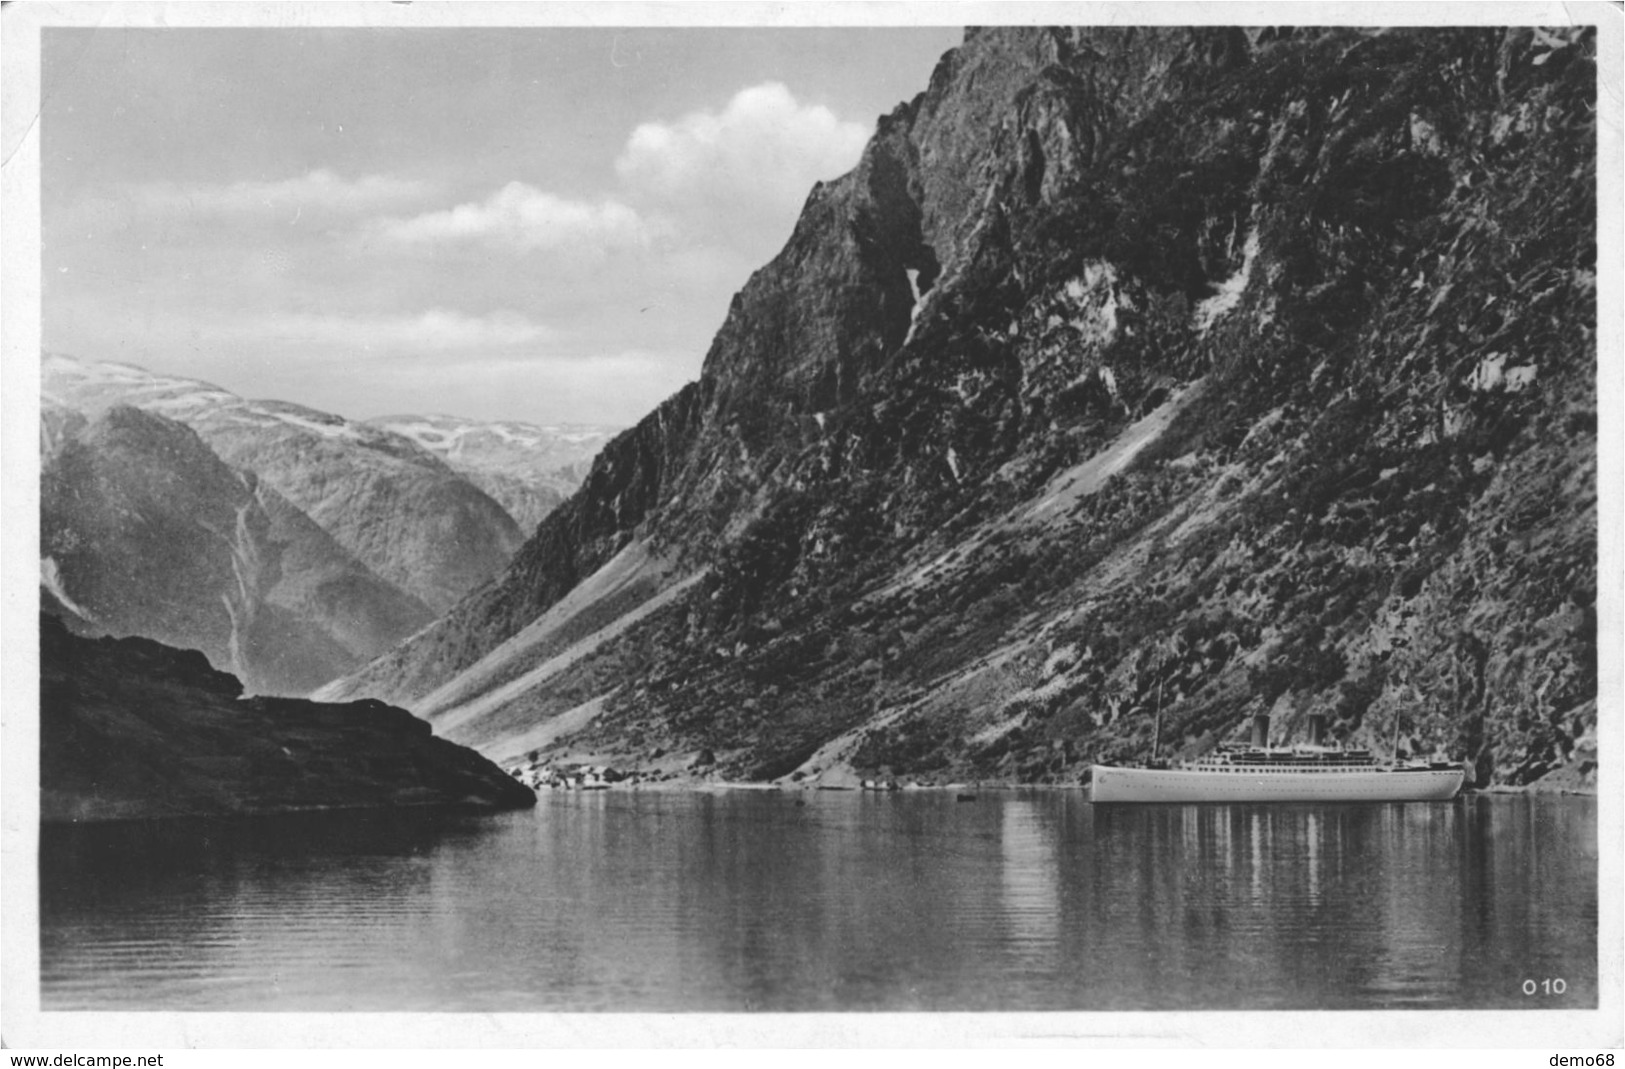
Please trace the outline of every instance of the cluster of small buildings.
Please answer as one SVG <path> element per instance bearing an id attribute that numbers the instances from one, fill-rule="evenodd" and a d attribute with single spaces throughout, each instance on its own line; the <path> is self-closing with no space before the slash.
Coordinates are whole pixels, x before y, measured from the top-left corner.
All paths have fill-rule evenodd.
<path id="1" fill-rule="evenodd" d="M 509 770 L 512 776 L 533 789 L 602 790 L 627 779 L 625 774 L 609 766 L 561 765 L 557 766 L 533 763 L 528 765 L 518 765 Z"/>

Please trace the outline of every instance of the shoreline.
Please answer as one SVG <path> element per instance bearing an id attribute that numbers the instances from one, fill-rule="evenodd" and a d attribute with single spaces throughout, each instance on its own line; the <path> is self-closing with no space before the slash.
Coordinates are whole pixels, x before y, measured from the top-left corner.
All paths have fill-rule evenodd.
<path id="1" fill-rule="evenodd" d="M 960 793 L 966 801 L 979 792 L 1022 790 L 1091 791 L 1087 773 L 1058 781 L 1026 782 L 998 776 L 943 779 L 932 776 L 863 775 L 843 761 L 815 765 L 811 759 L 791 773 L 764 780 L 731 780 L 710 750 L 693 755 L 661 753 L 658 763 L 646 764 L 647 756 L 597 752 L 573 753 L 545 756 L 534 751 L 528 757 L 509 757 L 498 765 L 536 794 L 556 790 L 684 790 L 716 793 L 725 791 L 898 793 L 927 791 Z M 1594 758 L 1589 768 L 1576 761 L 1551 770 L 1531 783 L 1472 785 L 1470 775 L 1456 797 L 1478 794 L 1544 794 L 1585 797 L 1598 797 Z"/>
<path id="2" fill-rule="evenodd" d="M 39 828 L 88 828 L 173 821 L 212 822 L 246 820 L 265 818 L 293 818 L 334 814 L 345 815 L 413 816 L 426 812 L 454 815 L 488 815 L 533 809 L 541 793 L 533 789 L 533 800 L 528 804 L 504 805 L 465 801 L 440 801 L 408 802 L 384 805 L 360 804 L 326 804 L 294 805 L 242 810 L 203 810 L 172 812 L 137 811 L 133 812 L 91 811 L 69 817 L 40 815 Z"/>
<path id="3" fill-rule="evenodd" d="M 887 789 L 813 784 L 809 785 L 743 781 L 666 780 L 646 782 L 623 782 L 583 787 L 569 786 L 535 787 L 538 798 L 545 793 L 574 793 L 656 791 L 713 793 L 740 792 L 802 794 L 833 793 L 848 794 L 987 793 L 1025 791 L 1088 793 L 1088 784 L 1061 784 L 1005 782 L 996 783 L 910 784 Z M 1456 799 L 1482 795 L 1541 795 L 1597 798 L 1596 788 L 1541 786 L 1537 783 L 1525 785 L 1495 785 L 1483 788 L 1465 788 Z M 1169 803 L 1174 804 L 1215 804 L 1211 803 Z"/>
<path id="4" fill-rule="evenodd" d="M 984 794 L 1019 793 L 1089 793 L 1087 784 L 964 783 L 900 785 L 894 789 L 740 781 L 672 780 L 640 783 L 622 782 L 611 785 L 538 787 L 533 790 L 538 804 L 544 794 L 637 793 L 747 793 L 800 795 L 826 793 L 859 795 L 954 794 L 969 802 Z M 145 814 L 105 816 L 74 820 L 40 819 L 39 829 L 83 829 L 228 823 L 246 820 L 331 816 L 370 816 L 407 819 L 428 814 L 487 816 L 520 811 L 534 806 L 500 807 L 452 803 L 431 803 L 394 806 L 318 806 L 235 812 Z M 1478 796 L 1547 796 L 1597 799 L 1599 793 L 1594 789 L 1532 785 L 1497 785 L 1480 789 L 1465 789 L 1451 802 Z M 1283 803 L 1288 805 L 1407 804 L 1403 803 Z M 1201 805 L 1226 803 L 1142 803 L 1174 805 L 1187 804 Z"/>

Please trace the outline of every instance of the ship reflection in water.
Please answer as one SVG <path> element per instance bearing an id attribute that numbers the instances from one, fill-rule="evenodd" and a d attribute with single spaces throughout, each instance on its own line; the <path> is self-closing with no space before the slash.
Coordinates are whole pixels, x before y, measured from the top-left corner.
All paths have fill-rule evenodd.
<path id="1" fill-rule="evenodd" d="M 1596 1007 L 1596 806 L 1593 798 L 1475 797 L 1429 804 L 1091 807 L 1080 792 L 981 792 L 977 805 L 956 805 L 952 793 L 830 794 L 627 792 L 545 793 L 536 811 L 481 818 L 446 816 L 408 824 L 381 818 L 325 817 L 173 829 L 47 829 L 41 851 L 42 1008 L 206 1010 L 1022 1010 L 1438 1008 L 1577 1008 Z M 1565 979 L 1562 998 L 1523 994 L 1527 977 Z"/>

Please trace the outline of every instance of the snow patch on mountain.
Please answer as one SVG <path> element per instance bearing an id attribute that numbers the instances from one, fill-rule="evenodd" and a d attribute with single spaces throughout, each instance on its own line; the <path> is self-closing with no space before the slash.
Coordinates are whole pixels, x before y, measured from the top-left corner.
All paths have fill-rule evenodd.
<path id="1" fill-rule="evenodd" d="M 1205 333 L 1221 317 L 1234 309 L 1240 302 L 1242 295 L 1250 281 L 1254 264 L 1260 248 L 1258 234 L 1255 230 L 1248 233 L 1243 249 L 1243 262 L 1234 274 L 1222 283 L 1215 294 L 1199 303 L 1195 310 L 1195 324 L 1198 331 Z"/>
<path id="2" fill-rule="evenodd" d="M 63 581 L 60 567 L 54 558 L 48 556 L 41 559 L 40 584 L 61 603 L 64 607 L 86 620 L 94 620 L 93 614 L 79 604 L 68 594 Z"/>
<path id="3" fill-rule="evenodd" d="M 408 440 L 446 463 L 503 505 L 524 531 L 529 531 L 576 489 L 585 475 L 593 457 L 620 429 L 611 427 L 573 424 L 537 425 L 517 421 L 483 422 L 443 414 L 384 416 L 369 421 L 364 425 Z"/>

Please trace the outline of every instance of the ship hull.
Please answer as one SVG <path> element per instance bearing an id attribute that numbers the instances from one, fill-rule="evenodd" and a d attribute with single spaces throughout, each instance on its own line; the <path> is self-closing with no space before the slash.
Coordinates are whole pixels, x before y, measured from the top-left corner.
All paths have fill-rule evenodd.
<path id="1" fill-rule="evenodd" d="M 1366 768 L 1319 771 L 1166 769 L 1132 769 L 1096 765 L 1091 770 L 1091 802 L 1102 803 L 1385 802 L 1436 801 L 1453 799 L 1464 784 L 1464 772 L 1459 769 L 1396 770 Z"/>

